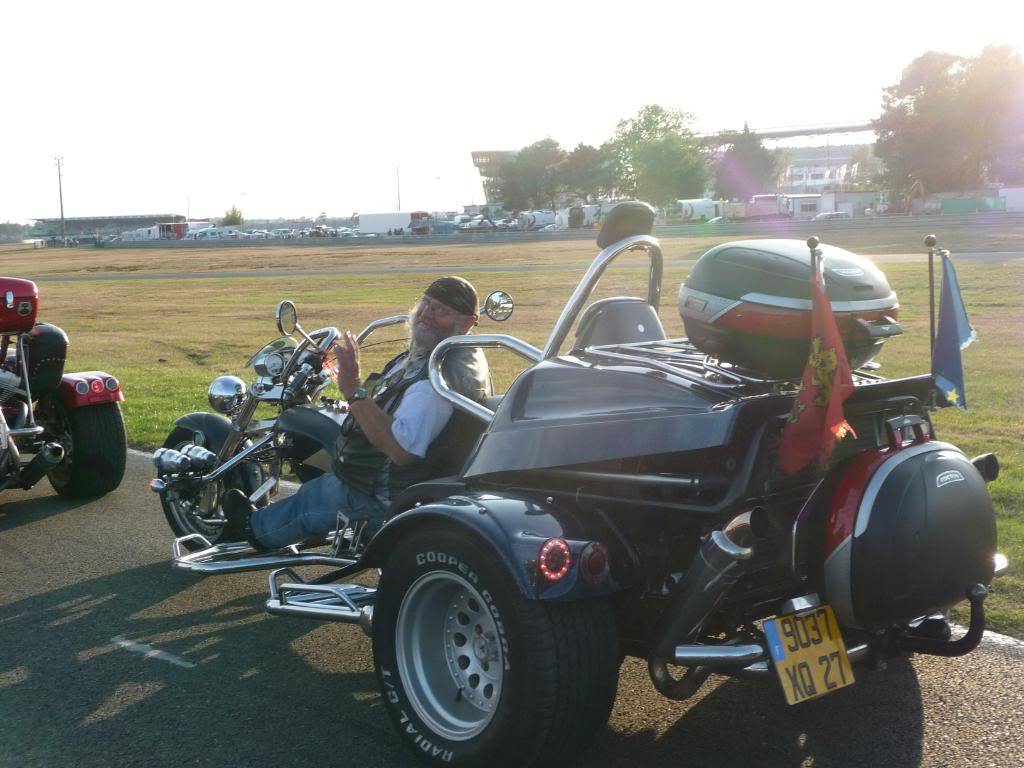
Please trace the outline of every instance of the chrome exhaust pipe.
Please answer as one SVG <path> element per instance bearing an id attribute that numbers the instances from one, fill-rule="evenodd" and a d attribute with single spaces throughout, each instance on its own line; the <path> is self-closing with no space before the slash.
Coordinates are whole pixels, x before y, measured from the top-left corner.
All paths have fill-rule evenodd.
<path id="1" fill-rule="evenodd" d="M 65 453 L 63 447 L 57 443 L 47 443 L 20 472 L 18 478 L 18 483 L 23 489 L 28 489 L 35 485 L 45 475 L 64 460 Z M 12 443 L 8 448 L 14 448 Z"/>
<path id="2" fill-rule="evenodd" d="M 748 539 L 750 512 L 738 516 L 728 523 L 723 530 L 714 530 L 704 543 L 681 581 L 672 592 L 670 604 L 648 661 L 651 679 L 657 690 L 668 698 L 677 700 L 689 697 L 698 689 L 713 669 L 697 664 L 680 680 L 675 680 L 667 670 L 667 663 L 676 663 L 677 644 L 689 642 L 699 631 L 707 619 L 738 580 L 744 571 L 745 562 L 751 558 L 754 550 L 737 542 L 742 539 Z"/>

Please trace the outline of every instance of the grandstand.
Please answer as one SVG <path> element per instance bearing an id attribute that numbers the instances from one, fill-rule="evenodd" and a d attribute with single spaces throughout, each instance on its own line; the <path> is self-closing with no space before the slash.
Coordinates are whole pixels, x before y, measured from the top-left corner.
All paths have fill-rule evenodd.
<path id="1" fill-rule="evenodd" d="M 161 223 L 182 222 L 186 220 L 185 216 L 165 213 L 161 214 L 129 215 L 90 217 L 64 218 L 67 237 L 79 239 L 86 237 L 99 235 L 101 237 L 118 234 L 124 231 L 147 227 Z M 63 236 L 61 218 L 34 218 L 34 225 L 26 237 L 44 239 Z"/>

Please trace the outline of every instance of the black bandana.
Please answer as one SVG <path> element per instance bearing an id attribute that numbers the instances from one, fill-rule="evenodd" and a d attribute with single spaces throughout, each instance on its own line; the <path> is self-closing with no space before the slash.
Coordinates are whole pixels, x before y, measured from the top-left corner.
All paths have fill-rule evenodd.
<path id="1" fill-rule="evenodd" d="M 425 290 L 425 295 L 464 315 L 475 316 L 478 311 L 478 300 L 476 290 L 468 281 L 456 276 L 447 276 L 436 280 Z"/>

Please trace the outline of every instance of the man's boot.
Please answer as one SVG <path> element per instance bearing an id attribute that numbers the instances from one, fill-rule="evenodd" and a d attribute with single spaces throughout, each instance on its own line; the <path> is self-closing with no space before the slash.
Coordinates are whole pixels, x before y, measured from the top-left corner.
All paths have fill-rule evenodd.
<path id="1" fill-rule="evenodd" d="M 256 550 L 261 552 L 272 551 L 259 542 L 255 536 L 251 524 L 251 517 L 256 508 L 245 493 L 238 489 L 233 488 L 226 491 L 222 499 L 222 508 L 229 525 L 249 543 Z"/>

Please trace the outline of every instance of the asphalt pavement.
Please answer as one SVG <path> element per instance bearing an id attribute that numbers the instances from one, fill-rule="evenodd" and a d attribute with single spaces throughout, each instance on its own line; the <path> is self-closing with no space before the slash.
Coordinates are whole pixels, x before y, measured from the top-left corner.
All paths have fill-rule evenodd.
<path id="1" fill-rule="evenodd" d="M 203 578 L 173 570 L 169 564 L 171 535 L 156 499 L 146 488 L 152 467 L 144 456 L 132 452 L 123 486 L 102 499 L 80 503 L 56 496 L 45 481 L 34 490 L 0 493 L 0 766 L 405 766 L 417 765 L 396 740 L 376 689 L 368 640 L 357 627 L 270 616 L 263 611 L 267 575 L 255 573 Z M 1024 644 L 995 636 L 965 658 L 916 657 L 879 671 L 856 667 L 857 684 L 821 699 L 788 708 L 776 682 L 715 680 L 688 703 L 670 702 L 653 691 L 643 663 L 628 659 L 622 669 L 618 698 L 609 726 L 579 763 L 594 768 L 609 766 L 787 766 L 1024 766 Z"/>

